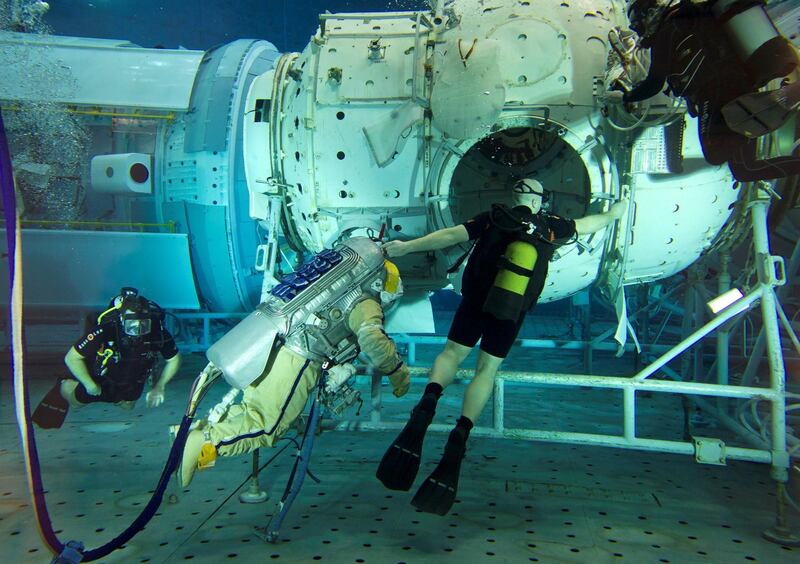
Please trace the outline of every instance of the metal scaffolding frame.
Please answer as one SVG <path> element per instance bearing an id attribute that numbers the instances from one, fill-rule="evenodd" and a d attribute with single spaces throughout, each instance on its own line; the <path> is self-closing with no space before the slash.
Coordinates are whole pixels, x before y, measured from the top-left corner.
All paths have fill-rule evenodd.
<path id="1" fill-rule="evenodd" d="M 492 426 L 474 427 L 473 436 L 531 440 L 601 446 L 690 455 L 700 463 L 722 464 L 731 459 L 769 464 L 778 489 L 776 525 L 763 534 L 774 542 L 795 545 L 799 540 L 791 534 L 786 523 L 784 496 L 790 461 L 786 429 L 786 378 L 779 323 L 783 325 L 799 353 L 800 346 L 777 298 L 775 288 L 786 284 L 786 270 L 782 257 L 770 254 L 767 220 L 769 193 L 760 190 L 759 196 L 750 203 L 751 224 L 758 282 L 754 289 L 631 376 L 611 377 L 583 374 L 537 373 L 501 371 L 496 375 L 492 408 Z M 567 387 L 584 387 L 621 390 L 623 395 L 623 435 L 594 434 L 505 427 L 504 419 L 506 382 Z M 695 404 L 717 418 L 725 426 L 739 435 L 753 447 L 731 447 L 718 440 L 695 438 L 690 442 L 651 439 L 636 436 L 636 392 L 656 392 L 691 396 Z M 745 382 L 736 386 L 728 383 L 729 322 L 754 308 L 760 302 L 763 323 L 762 334 L 748 364 Z M 666 365 L 714 331 L 718 331 L 716 383 L 691 382 Z M 728 415 L 726 401 L 709 402 L 704 397 L 765 401 L 770 403 L 770 434 L 767 442 Z M 371 379 L 371 413 L 369 421 L 347 421 L 331 422 L 330 428 L 344 430 L 393 430 L 401 428 L 403 423 L 384 421 L 381 417 L 381 374 L 372 374 Z M 758 367 L 759 355 L 766 348 L 770 376 L 768 387 L 743 385 L 751 381 Z M 402 337 L 409 345 L 409 364 L 415 364 L 415 344 L 432 344 L 434 339 L 427 337 Z M 726 255 L 723 259 L 724 270 L 719 280 L 719 290 L 726 290 L 730 284 Z M 523 340 L 523 346 L 550 346 L 549 341 Z M 650 377 L 660 370 L 671 380 L 655 380 Z M 420 377 L 428 372 L 428 368 L 412 368 L 412 374 Z M 450 427 L 434 423 L 429 429 L 446 432 Z M 795 267 L 800 253 L 800 241 L 791 259 Z M 474 370 L 459 370 L 458 377 L 470 376 Z M 579 349 L 584 345 L 579 342 L 570 348 Z M 597 348 L 594 341 L 589 345 Z"/>
<path id="2" fill-rule="evenodd" d="M 640 360 L 649 362 L 631 376 L 598 376 L 586 374 L 499 371 L 494 382 L 491 426 L 477 426 L 471 431 L 474 436 L 601 446 L 694 456 L 699 463 L 724 464 L 730 459 L 769 464 L 778 489 L 776 525 L 763 533 L 767 539 L 784 545 L 800 546 L 800 540 L 790 532 L 786 522 L 785 491 L 790 460 L 786 428 L 786 376 L 779 324 L 783 326 L 799 354 L 800 344 L 779 302 L 776 287 L 785 286 L 787 270 L 782 257 L 770 254 L 767 218 L 770 194 L 762 189 L 749 206 L 755 263 L 759 281 L 751 291 L 692 332 L 691 319 L 693 313 L 698 323 L 703 316 L 703 303 L 697 273 L 690 277 L 684 313 L 683 340 L 673 346 L 650 342 Z M 506 383 L 622 390 L 623 434 L 583 433 L 507 427 L 504 422 Z M 691 398 L 691 403 L 717 419 L 723 426 L 737 434 L 750 447 L 730 446 L 718 439 L 695 437 L 682 441 L 645 438 L 637 435 L 637 391 L 676 394 Z M 760 304 L 763 327 L 753 347 L 742 381 L 731 385 L 728 374 L 729 339 L 733 321 Z M 369 373 L 357 379 L 371 388 L 370 420 L 324 420 L 322 425 L 325 429 L 372 431 L 400 430 L 404 422 L 382 420 L 382 374 Z M 617 351 L 617 344 L 602 342 L 613 333 L 611 329 L 592 339 L 585 331 L 580 341 L 557 341 L 545 339 L 525 339 L 517 342 L 520 347 L 583 351 L 585 370 L 591 371 L 592 351 L 597 350 Z M 766 439 L 729 415 L 729 399 L 770 402 L 770 432 Z M 181 321 L 190 325 L 202 323 L 202 330 L 195 330 L 196 342 L 182 344 L 181 350 L 204 351 L 213 339 L 211 323 L 244 316 L 240 314 L 197 314 L 177 314 Z M 702 351 L 695 350 L 693 355 L 683 355 L 680 372 L 670 368 L 668 364 L 716 331 L 717 336 L 713 383 L 693 381 L 703 377 Z M 415 381 L 424 381 L 429 368 L 416 366 L 418 345 L 442 345 L 444 337 L 395 335 L 395 340 L 408 346 L 408 363 Z M 765 350 L 769 365 L 769 386 L 752 386 Z M 717 288 L 721 293 L 729 289 L 731 282 L 727 269 L 729 257 L 723 254 Z M 793 252 L 788 271 L 793 274 L 800 266 L 800 240 Z M 470 378 L 475 371 L 461 368 L 456 378 Z M 447 432 L 451 428 L 442 424 L 432 424 L 431 431 Z M 651 377 L 659 371 L 669 379 L 659 381 Z M 258 476 L 252 478 L 257 487 Z"/>

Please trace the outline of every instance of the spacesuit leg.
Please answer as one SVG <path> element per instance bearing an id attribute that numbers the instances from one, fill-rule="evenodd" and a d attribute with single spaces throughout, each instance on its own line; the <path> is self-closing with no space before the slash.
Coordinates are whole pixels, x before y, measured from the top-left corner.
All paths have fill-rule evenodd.
<path id="1" fill-rule="evenodd" d="M 208 427 L 207 432 L 219 455 L 224 456 L 233 456 L 250 452 L 260 447 L 272 446 L 288 429 L 304 408 L 309 394 L 316 384 L 321 372 L 320 364 L 307 359 L 283 347 L 277 354 L 274 361 L 262 378 L 246 389 L 241 404 L 232 406 L 221 421 Z"/>

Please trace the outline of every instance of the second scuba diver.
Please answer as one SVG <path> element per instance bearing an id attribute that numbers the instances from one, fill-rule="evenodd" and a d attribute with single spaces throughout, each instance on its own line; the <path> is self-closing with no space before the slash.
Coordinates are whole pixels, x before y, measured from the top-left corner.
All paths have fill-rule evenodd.
<path id="1" fill-rule="evenodd" d="M 69 350 L 64 359 L 72 377 L 61 380 L 42 401 L 32 416 L 34 422 L 43 428 L 57 428 L 61 426 L 70 406 L 76 408 L 98 402 L 113 403 L 125 408 L 132 408 L 141 395 L 154 367 L 159 353 L 165 360 L 165 366 L 146 396 L 147 405 L 154 408 L 164 402 L 166 384 L 176 375 L 181 363 L 181 359 L 172 336 L 163 325 L 164 311 L 155 303 L 139 295 L 135 288 L 125 287 L 111 302 L 108 309 L 99 316 L 96 323 Z"/>

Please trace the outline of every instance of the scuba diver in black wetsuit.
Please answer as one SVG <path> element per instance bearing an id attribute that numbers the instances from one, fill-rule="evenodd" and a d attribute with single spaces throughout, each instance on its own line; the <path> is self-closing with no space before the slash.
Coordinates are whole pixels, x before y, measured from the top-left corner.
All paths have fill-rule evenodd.
<path id="1" fill-rule="evenodd" d="M 449 437 L 440 463 L 419 489 L 411 503 L 420 510 L 443 515 L 447 513 L 455 500 L 461 463 L 470 431 L 492 393 L 495 374 L 514 342 L 527 312 L 533 308 L 542 291 L 555 244 L 566 242 L 575 235 L 599 231 L 621 217 L 627 206 L 626 202 L 614 203 L 609 212 L 573 220 L 542 212 L 542 205 L 548 194 L 536 179 L 526 178 L 516 183 L 512 190 L 514 208 L 495 205 L 492 212 L 485 212 L 462 224 L 440 230 L 410 241 L 390 241 L 383 246 L 388 257 L 441 249 L 470 240 L 476 241 L 464 273 L 461 302 L 453 320 L 445 348 L 435 360 L 422 398 L 412 411 L 410 420 L 386 452 L 377 471 L 377 477 L 388 489 L 410 490 L 419 469 L 423 440 L 442 392 L 454 379 L 457 369 L 479 340 L 481 341 L 475 374 L 465 393 L 461 415 Z"/>
<path id="2" fill-rule="evenodd" d="M 125 408 L 132 408 L 141 395 L 159 354 L 167 360 L 160 376 L 146 396 L 147 405 L 154 408 L 164 402 L 165 386 L 174 376 L 180 366 L 181 359 L 173 338 L 163 325 L 164 312 L 158 305 L 139 295 L 137 289 L 125 287 L 111 302 L 108 309 L 99 316 L 96 324 L 71 347 L 64 360 L 73 377 L 61 380 L 44 398 L 33 414 L 33 421 L 43 428 L 59 428 L 63 423 L 69 406 L 79 408 L 91 403 L 102 402 L 113 403 Z"/>
<path id="3" fill-rule="evenodd" d="M 666 83 L 671 95 L 685 99 L 690 116 L 698 117 L 698 129 L 704 156 L 711 165 L 727 164 L 738 181 L 778 179 L 800 173 L 800 156 L 781 156 L 764 159 L 757 158 L 758 142 L 755 137 L 775 130 L 788 120 L 800 102 L 800 86 L 788 82 L 788 76 L 798 72 L 798 56 L 793 46 L 775 28 L 764 9 L 762 0 L 713 0 L 706 2 L 681 1 L 635 0 L 629 6 L 630 27 L 639 34 L 641 47 L 650 48 L 651 62 L 647 77 L 621 98 L 625 102 L 643 101 L 659 93 Z M 776 91 L 756 92 L 771 80 L 785 77 L 784 84 Z"/>

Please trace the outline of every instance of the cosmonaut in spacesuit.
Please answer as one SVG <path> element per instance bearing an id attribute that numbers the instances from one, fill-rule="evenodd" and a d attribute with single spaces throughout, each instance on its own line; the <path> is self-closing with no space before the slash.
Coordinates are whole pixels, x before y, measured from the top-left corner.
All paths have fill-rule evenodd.
<path id="1" fill-rule="evenodd" d="M 179 472 L 180 486 L 188 486 L 196 469 L 211 467 L 217 456 L 234 456 L 272 445 L 288 430 L 304 408 L 309 395 L 316 386 L 325 366 L 331 366 L 326 386 L 333 385 L 355 373 L 350 362 L 362 351 L 377 371 L 388 375 L 396 397 L 404 396 L 410 385 L 409 371 L 383 328 L 384 310 L 402 294 L 402 285 L 396 265 L 385 260 L 379 246 L 366 237 L 355 237 L 316 255 L 272 289 L 267 299 L 252 313 L 209 349 L 207 356 L 234 388 L 244 389 L 243 401 L 226 408 L 217 421 L 204 421 L 188 435 Z"/>

